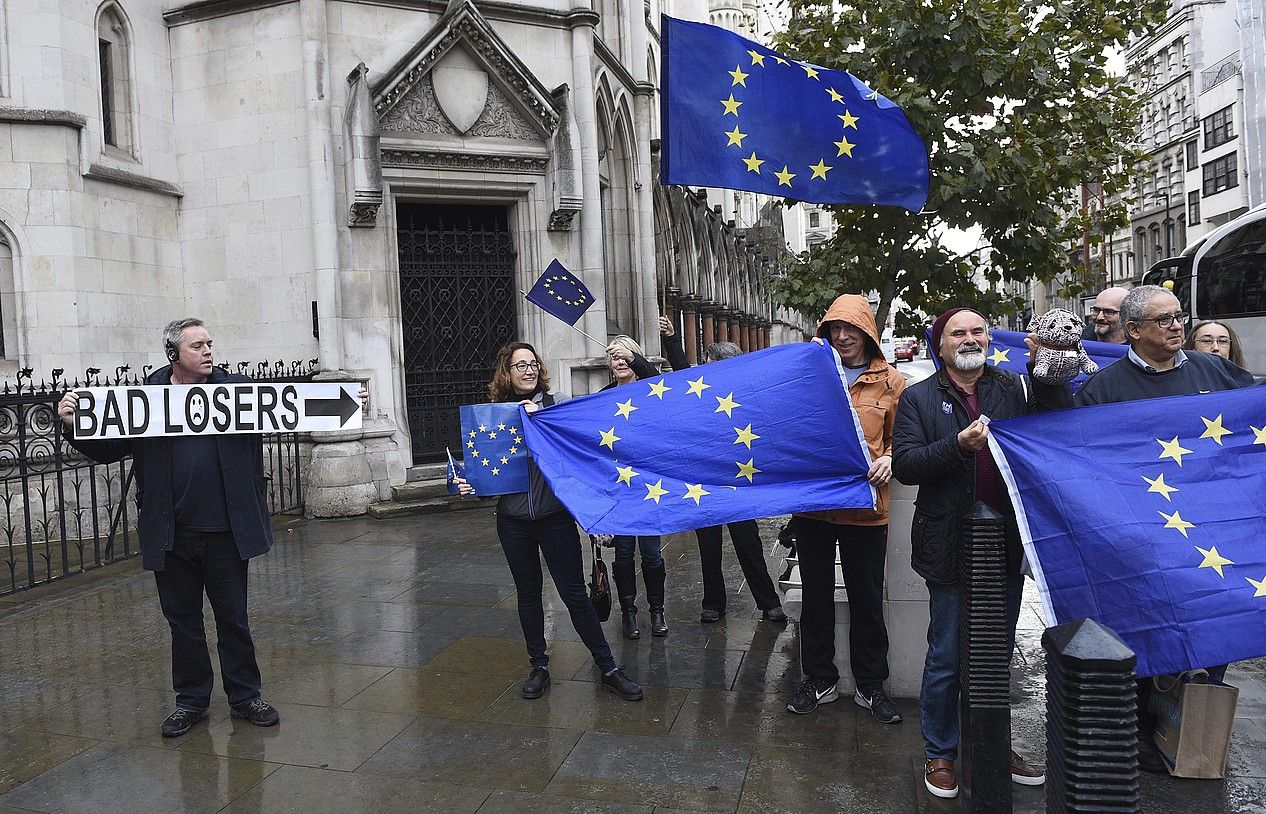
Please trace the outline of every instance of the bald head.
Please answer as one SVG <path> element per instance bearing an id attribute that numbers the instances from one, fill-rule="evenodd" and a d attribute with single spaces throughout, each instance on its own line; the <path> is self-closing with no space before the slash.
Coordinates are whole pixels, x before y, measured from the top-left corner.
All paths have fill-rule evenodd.
<path id="1" fill-rule="evenodd" d="M 1122 287 L 1111 287 L 1099 293 L 1091 309 L 1090 321 L 1097 341 L 1123 344 L 1126 339 L 1120 316 L 1121 303 L 1130 291 Z"/>

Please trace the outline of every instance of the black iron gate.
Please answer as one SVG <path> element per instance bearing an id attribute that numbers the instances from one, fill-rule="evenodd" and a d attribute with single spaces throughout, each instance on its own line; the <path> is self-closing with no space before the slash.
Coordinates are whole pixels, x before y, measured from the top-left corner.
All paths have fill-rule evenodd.
<path id="1" fill-rule="evenodd" d="M 487 385 L 497 350 L 517 335 L 514 269 L 515 254 L 506 207 L 428 205 L 401 203 L 398 207 L 398 241 L 406 405 L 414 462 L 443 460 L 446 447 L 460 449 L 458 405 L 487 401 Z"/>

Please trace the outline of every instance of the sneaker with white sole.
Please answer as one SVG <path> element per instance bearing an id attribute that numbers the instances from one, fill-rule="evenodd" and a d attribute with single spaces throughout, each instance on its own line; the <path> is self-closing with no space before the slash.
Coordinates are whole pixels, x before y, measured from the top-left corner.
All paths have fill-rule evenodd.
<path id="1" fill-rule="evenodd" d="M 797 714 L 808 714 L 812 712 L 821 704 L 830 703 L 839 698 L 835 683 L 809 677 L 802 682 L 798 691 L 787 704 L 787 710 Z"/>
<path id="2" fill-rule="evenodd" d="M 883 724 L 894 724 L 902 722 L 902 717 L 896 705 L 881 688 L 868 692 L 857 689 L 854 699 L 857 705 L 870 710 L 872 717 Z"/>

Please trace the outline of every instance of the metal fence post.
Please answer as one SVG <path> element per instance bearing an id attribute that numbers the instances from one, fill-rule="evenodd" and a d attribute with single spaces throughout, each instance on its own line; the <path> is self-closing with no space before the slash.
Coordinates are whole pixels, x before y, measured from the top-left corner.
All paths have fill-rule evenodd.
<path id="1" fill-rule="evenodd" d="M 1047 763 L 1046 806 L 1048 812 L 1139 812 L 1140 797 L 1137 754 L 1135 665 L 1138 657 L 1110 630 L 1087 618 L 1047 629 L 1041 640 L 1046 653 L 1047 695 Z"/>
<path id="2" fill-rule="evenodd" d="M 970 812 L 1009 812 L 1013 809 L 1010 770 L 1010 636 L 1006 605 L 1006 584 L 1005 519 L 998 513 L 979 500 L 962 520 L 959 633 L 961 698 L 960 781 Z"/>

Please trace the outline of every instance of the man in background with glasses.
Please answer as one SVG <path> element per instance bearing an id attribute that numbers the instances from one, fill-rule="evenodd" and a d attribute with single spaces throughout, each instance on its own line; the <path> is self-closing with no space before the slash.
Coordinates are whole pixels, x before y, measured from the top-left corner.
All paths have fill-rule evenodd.
<path id="1" fill-rule="evenodd" d="M 1099 293 L 1090 311 L 1090 315 L 1081 339 L 1118 344 L 1123 344 L 1127 341 L 1120 315 L 1121 303 L 1130 290 L 1120 287 L 1110 287 Z"/>
<path id="2" fill-rule="evenodd" d="M 1101 369 L 1087 380 L 1074 396 L 1075 406 L 1115 403 L 1166 396 L 1187 395 L 1232 390 L 1257 384 L 1251 374 L 1221 356 L 1204 353 L 1185 353 L 1182 349 L 1189 315 L 1182 312 L 1178 298 L 1161 286 L 1146 285 L 1134 288 L 1122 299 L 1119 316 L 1130 347 L 1126 356 Z M 1139 766 L 1145 771 L 1165 773 L 1166 767 L 1154 744 L 1155 719 L 1148 709 L 1152 684 L 1149 678 L 1137 683 Z M 1208 667 L 1211 680 L 1221 682 L 1226 665 Z"/>

